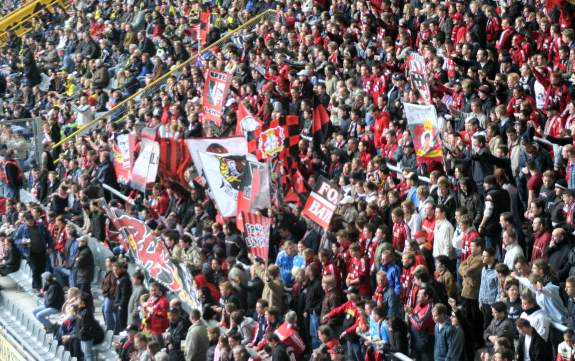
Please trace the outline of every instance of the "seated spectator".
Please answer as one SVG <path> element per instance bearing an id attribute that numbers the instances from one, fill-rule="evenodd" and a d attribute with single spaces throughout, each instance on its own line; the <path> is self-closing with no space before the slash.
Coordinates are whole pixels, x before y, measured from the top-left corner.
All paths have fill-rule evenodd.
<path id="1" fill-rule="evenodd" d="M 47 332 L 52 333 L 55 329 L 55 325 L 47 319 L 51 315 L 58 314 L 62 308 L 64 301 L 64 291 L 58 282 L 56 282 L 55 278 L 51 273 L 47 272 L 42 275 L 44 286 L 42 290 L 44 297 L 44 306 L 41 306 L 33 310 L 34 317 L 43 325 Z"/>
<path id="2" fill-rule="evenodd" d="M 0 262 L 0 276 L 4 277 L 19 270 L 21 263 L 21 256 L 20 252 L 16 246 L 11 238 L 5 237 L 2 241 L 2 245 L 4 249 L 4 255 Z"/>

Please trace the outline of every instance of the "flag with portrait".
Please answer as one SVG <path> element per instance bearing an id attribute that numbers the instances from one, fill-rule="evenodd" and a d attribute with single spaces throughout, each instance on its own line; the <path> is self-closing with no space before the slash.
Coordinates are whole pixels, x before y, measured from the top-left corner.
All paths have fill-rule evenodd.
<path id="1" fill-rule="evenodd" d="M 423 105 L 404 103 L 404 108 L 410 132 L 412 136 L 418 162 L 420 164 L 427 161 L 441 161 L 443 156 L 441 141 L 438 132 L 438 119 L 435 107 L 432 105 Z"/>

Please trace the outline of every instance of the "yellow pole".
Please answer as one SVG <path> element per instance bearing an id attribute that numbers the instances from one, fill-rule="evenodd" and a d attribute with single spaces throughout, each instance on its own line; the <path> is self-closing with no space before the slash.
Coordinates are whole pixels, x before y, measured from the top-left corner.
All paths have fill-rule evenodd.
<path id="1" fill-rule="evenodd" d="M 111 109 L 78 129 L 57 143 L 53 145 L 53 148 L 57 148 L 79 134 L 86 129 L 90 127 L 111 114 L 121 107 L 126 105 L 135 98 L 143 94 L 147 90 L 160 83 L 165 80 L 177 71 L 182 69 L 197 59 L 199 55 L 191 56 L 191 57 L 178 66 L 168 72 L 144 88 L 140 88 L 137 92 L 119 103 Z M 213 47 L 217 46 L 226 41 L 238 32 L 260 21 L 263 17 L 276 12 L 275 10 L 269 9 L 252 18 L 209 45 L 201 49 L 200 54 Z"/>

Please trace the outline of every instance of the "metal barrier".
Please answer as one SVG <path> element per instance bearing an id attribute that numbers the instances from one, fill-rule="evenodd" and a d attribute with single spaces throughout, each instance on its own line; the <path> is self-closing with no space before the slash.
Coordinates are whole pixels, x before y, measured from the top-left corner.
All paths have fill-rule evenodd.
<path id="1" fill-rule="evenodd" d="M 39 15 L 45 10 L 51 10 L 58 6 L 66 10 L 70 5 L 71 0 L 36 0 L 28 3 L 4 17 L 0 21 L 0 45 L 4 46 L 10 31 L 14 31 L 16 36 L 20 37 L 33 30 Z"/>
<path id="2" fill-rule="evenodd" d="M 272 19 L 277 14 L 277 10 L 266 10 L 257 15 L 236 28 L 230 31 L 211 44 L 199 50 L 197 54 L 193 55 L 187 60 L 182 63 L 145 87 L 140 89 L 134 94 L 119 103 L 111 109 L 78 129 L 74 132 L 59 142 L 53 145 L 53 148 L 56 148 L 75 137 L 85 129 L 105 118 L 111 118 L 117 121 L 122 121 L 129 111 L 130 104 L 139 102 L 143 98 L 154 94 L 167 85 L 168 81 L 172 78 L 179 79 L 184 69 L 198 60 L 201 55 L 213 48 L 221 45 L 233 37 L 240 32 L 252 27 L 263 21 Z"/>

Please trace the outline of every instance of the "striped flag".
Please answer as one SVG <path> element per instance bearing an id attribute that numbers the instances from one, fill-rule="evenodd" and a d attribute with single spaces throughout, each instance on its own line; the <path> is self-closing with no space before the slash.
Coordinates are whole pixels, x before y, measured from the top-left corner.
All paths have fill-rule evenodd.
<path id="1" fill-rule="evenodd" d="M 191 157 L 186 143 L 184 139 L 164 138 L 159 138 L 160 150 L 160 158 L 159 163 L 160 173 L 164 178 L 168 178 L 173 181 L 175 181 L 183 185 L 187 184 L 186 180 L 184 176 L 185 171 L 191 163 Z"/>
<path id="2" fill-rule="evenodd" d="M 246 213 L 244 212 L 242 216 L 244 223 L 244 233 L 246 244 L 250 253 L 257 257 L 259 257 L 265 261 L 267 261 L 269 252 L 269 242 L 271 222 L 271 218 L 265 217 L 261 215 L 252 213 Z"/>
<path id="3" fill-rule="evenodd" d="M 312 124 L 313 144 L 315 149 L 319 149 L 320 145 L 328 138 L 329 132 L 330 118 L 328 112 L 322 104 L 320 104 L 314 109 L 313 114 Z"/>

